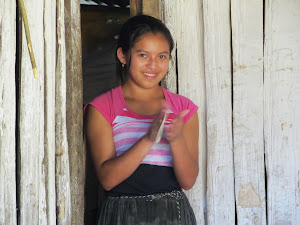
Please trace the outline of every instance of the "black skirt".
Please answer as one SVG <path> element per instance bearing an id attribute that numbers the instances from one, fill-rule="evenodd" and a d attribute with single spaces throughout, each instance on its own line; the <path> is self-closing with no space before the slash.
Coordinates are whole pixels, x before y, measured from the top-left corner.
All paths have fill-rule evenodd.
<path id="1" fill-rule="evenodd" d="M 105 197 L 99 216 L 98 225 L 196 225 L 196 221 L 194 213 L 185 194 L 181 191 L 173 191 L 167 193 L 139 196 L 125 196 L 115 197 L 109 196 Z"/>

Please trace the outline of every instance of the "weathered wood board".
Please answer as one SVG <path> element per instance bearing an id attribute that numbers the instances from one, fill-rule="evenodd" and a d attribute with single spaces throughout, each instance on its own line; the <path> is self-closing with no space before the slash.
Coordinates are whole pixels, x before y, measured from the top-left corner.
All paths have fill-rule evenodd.
<path id="1" fill-rule="evenodd" d="M 161 4 L 164 4 L 159 0 L 130 0 L 130 15 L 133 16 L 140 14 L 150 15 L 156 18 L 160 19 L 161 17 Z"/>
<path id="2" fill-rule="evenodd" d="M 156 18 L 160 19 L 161 17 L 161 5 L 160 0 L 143 0 L 142 3 L 142 13 L 148 15 L 150 15 Z"/>
<path id="3" fill-rule="evenodd" d="M 71 225 L 84 224 L 84 200 L 85 168 L 85 152 L 83 149 L 83 114 L 82 110 L 83 106 L 83 92 L 82 69 L 82 64 L 81 60 L 82 50 L 81 46 L 80 3 L 78 0 L 64 0 L 66 50 L 66 116 L 67 136 L 69 156 L 70 176 L 71 200 Z"/>
<path id="4" fill-rule="evenodd" d="M 205 210 L 206 162 L 206 128 L 205 105 L 205 85 L 204 60 L 203 31 L 203 23 L 201 9 L 202 8 L 199 0 L 193 0 L 189 1 L 179 0 L 177 3 L 176 12 L 174 13 L 176 17 L 176 35 L 175 37 L 177 45 L 178 93 L 191 99 L 195 104 L 199 106 L 198 114 L 200 123 L 199 124 L 199 174 L 195 185 L 190 191 L 186 192 L 195 213 L 198 224 L 205 224 Z"/>
<path id="5" fill-rule="evenodd" d="M 55 89 L 56 93 L 55 100 L 55 116 L 56 148 L 56 156 L 55 158 L 56 162 L 55 169 L 56 175 L 56 200 L 57 222 L 58 225 L 71 225 L 71 201 L 70 178 L 70 173 L 69 156 L 67 134 L 66 109 L 67 100 L 66 97 L 66 82 L 67 84 L 66 75 L 66 52 L 65 29 L 64 2 L 64 0 L 58 0 L 57 3 L 57 56 Z"/>
<path id="6" fill-rule="evenodd" d="M 44 2 L 44 24 L 45 58 L 45 107 L 45 131 L 44 139 L 45 145 L 45 158 L 44 162 L 46 177 L 46 190 L 47 212 L 47 225 L 56 225 L 56 204 L 55 181 L 55 81 L 56 59 L 56 1 L 48 0 Z"/>
<path id="7" fill-rule="evenodd" d="M 35 57 L 39 79 L 35 79 L 30 61 L 23 23 L 22 26 L 21 62 L 19 95 L 19 145 L 17 149 L 18 153 L 18 158 L 19 194 L 19 221 L 20 225 L 31 224 L 47 224 L 46 205 L 46 189 L 45 178 L 44 155 L 44 39 L 43 18 L 44 2 L 39 0 L 26 0 L 24 2 L 27 13 L 28 20 L 32 43 L 32 47 Z"/>
<path id="8" fill-rule="evenodd" d="M 235 189 L 237 220 L 238 224 L 253 224 L 262 225 L 266 224 L 265 180 L 264 155 L 263 126 L 263 0 L 245 1 L 231 0 L 231 6 L 232 38 L 233 66 L 233 130 L 234 152 L 235 184 Z"/>
<path id="9" fill-rule="evenodd" d="M 232 131 L 232 104 L 231 100 L 232 96 L 231 71 L 231 38 L 230 15 L 230 0 L 203 0 L 204 30 L 205 62 L 206 93 L 207 99 L 207 193 L 207 224 L 235 224 L 235 210 L 234 187 L 233 154 Z"/>
<path id="10" fill-rule="evenodd" d="M 8 224 L 13 225 L 17 224 L 16 199 L 16 164 L 15 143 L 16 109 L 15 78 L 16 44 L 16 2 L 9 0 L 1 0 L 0 3 L 0 224 Z"/>
<path id="11" fill-rule="evenodd" d="M 267 206 L 268 224 L 289 225 L 300 224 L 300 128 L 300 40 L 300 1 L 277 1 L 271 0 L 265 2 L 265 48 L 264 57 L 265 61 L 264 68 L 264 131 L 266 161 L 267 183 Z"/>
<path id="12" fill-rule="evenodd" d="M 142 13 L 142 1 L 144 0 L 130 0 L 130 16 L 134 16 Z"/>
<path id="13" fill-rule="evenodd" d="M 171 58 L 169 64 L 169 68 L 168 72 L 162 81 L 162 86 L 168 90 L 174 93 L 177 93 L 178 89 L 177 88 L 177 80 L 176 67 L 177 67 L 176 63 L 177 39 L 176 41 L 177 33 L 177 1 L 171 0 L 166 0 L 161 2 L 161 20 L 163 21 L 170 31 L 173 38 L 174 43 L 174 47 L 172 52 L 171 54 Z"/>

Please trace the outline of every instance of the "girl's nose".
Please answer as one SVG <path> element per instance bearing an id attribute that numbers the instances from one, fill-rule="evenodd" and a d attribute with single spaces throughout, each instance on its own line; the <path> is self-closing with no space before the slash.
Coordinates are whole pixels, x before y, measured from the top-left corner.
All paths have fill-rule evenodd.
<path id="1" fill-rule="evenodd" d="M 147 67 L 152 69 L 156 68 L 158 63 L 157 59 L 153 57 L 149 57 L 148 64 L 147 62 Z"/>

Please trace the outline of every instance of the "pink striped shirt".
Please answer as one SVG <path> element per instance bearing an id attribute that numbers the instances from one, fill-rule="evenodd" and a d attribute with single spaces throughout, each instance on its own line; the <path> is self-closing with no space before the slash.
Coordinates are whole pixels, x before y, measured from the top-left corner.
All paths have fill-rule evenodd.
<path id="1" fill-rule="evenodd" d="M 131 111 L 126 105 L 120 85 L 114 89 L 99 96 L 89 103 L 99 110 L 99 111 L 107 120 L 112 125 L 113 133 L 113 137 L 117 156 L 121 155 L 133 145 L 142 137 L 146 134 L 155 116 L 156 115 L 142 115 Z M 162 88 L 166 101 L 169 105 L 168 114 L 165 124 L 165 128 L 167 128 L 173 118 L 180 112 L 185 109 L 189 109 L 190 111 L 184 118 L 184 124 L 188 121 L 193 114 L 197 111 L 198 107 L 189 99 L 180 95 L 170 92 L 163 88 Z M 147 164 L 172 167 L 172 157 L 169 144 L 164 133 L 159 143 L 153 145 L 147 155 L 142 162 L 143 164 Z"/>

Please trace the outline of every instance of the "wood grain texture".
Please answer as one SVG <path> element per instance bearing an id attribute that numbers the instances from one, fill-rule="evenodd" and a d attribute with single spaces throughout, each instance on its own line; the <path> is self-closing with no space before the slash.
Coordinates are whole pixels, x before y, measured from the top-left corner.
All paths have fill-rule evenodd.
<path id="1" fill-rule="evenodd" d="M 205 85 L 204 60 L 203 31 L 202 6 L 198 0 L 194 0 L 188 1 L 180 0 L 177 1 L 176 24 L 176 29 L 178 72 L 178 93 L 187 97 L 192 100 L 195 104 L 199 106 L 198 114 L 199 118 L 199 174 L 195 185 L 190 191 L 186 192 L 195 213 L 198 224 L 205 224 L 205 193 L 206 181 L 205 183 L 206 175 L 206 126 Z"/>
<path id="2" fill-rule="evenodd" d="M 56 204 L 55 181 L 55 83 L 56 49 L 56 1 L 46 0 L 44 3 L 44 23 L 45 59 L 45 107 L 45 128 L 44 132 L 45 150 L 45 158 L 44 162 L 46 177 L 46 190 L 47 212 L 47 225 L 56 225 Z"/>
<path id="3" fill-rule="evenodd" d="M 160 0 L 142 0 L 142 13 L 146 15 L 150 15 L 156 18 L 160 19 L 161 17 L 161 13 Z"/>
<path id="4" fill-rule="evenodd" d="M 133 16 L 137 15 L 142 13 L 142 0 L 130 0 L 130 15 Z"/>
<path id="5" fill-rule="evenodd" d="M 0 2 L 0 224 L 6 224 L 15 225 L 17 224 L 16 201 L 16 178 L 15 174 L 16 170 L 15 138 L 16 108 L 15 79 L 16 34 L 16 1 L 6 0 Z"/>
<path id="6" fill-rule="evenodd" d="M 130 0 L 130 15 L 133 16 L 141 14 L 150 15 L 156 18 L 160 19 L 161 17 L 161 13 L 160 0 Z"/>
<path id="7" fill-rule="evenodd" d="M 71 195 L 72 216 L 71 220 L 71 224 L 76 225 L 84 223 L 84 194 L 85 172 L 85 152 L 83 149 L 83 92 L 82 69 L 82 59 L 81 36 L 80 7 L 80 0 L 65 0 L 65 24 L 66 46 L 66 94 L 67 98 L 66 107 L 66 117 L 67 133 L 69 156 Z"/>
<path id="8" fill-rule="evenodd" d="M 21 33 L 22 37 L 21 56 L 19 109 L 19 144 L 17 151 L 19 155 L 18 158 L 19 194 L 19 225 L 32 224 L 47 224 L 46 205 L 46 193 L 44 155 L 44 45 L 43 22 L 43 16 L 44 2 L 37 0 L 24 1 L 27 13 L 30 32 L 33 46 L 32 46 L 36 61 L 39 78 L 38 80 L 34 78 L 33 72 L 28 51 L 26 39 L 23 24 Z"/>
<path id="9" fill-rule="evenodd" d="M 233 65 L 233 129 L 234 151 L 235 185 L 236 208 L 238 224 L 253 224 L 262 225 L 266 224 L 265 178 L 264 167 L 263 117 L 263 0 L 245 1 L 231 0 L 232 39 Z"/>
<path id="10" fill-rule="evenodd" d="M 67 102 L 66 95 L 66 59 L 65 29 L 64 4 L 64 0 L 58 0 L 57 3 L 57 58 L 56 73 L 55 92 L 56 90 L 55 115 L 56 147 L 56 200 L 57 222 L 58 225 L 71 225 L 71 193 L 69 155 L 67 135 L 66 107 Z"/>
<path id="11" fill-rule="evenodd" d="M 171 54 L 171 58 L 169 64 L 169 68 L 168 72 L 164 78 L 161 83 L 162 86 L 168 90 L 174 93 L 177 93 L 178 89 L 177 88 L 177 78 L 176 69 L 177 65 L 176 65 L 177 37 L 177 0 L 176 1 L 172 0 L 165 0 L 161 2 L 161 20 L 163 21 L 170 31 L 173 38 L 174 43 L 174 47 L 172 52 Z"/>
<path id="12" fill-rule="evenodd" d="M 265 49 L 264 56 L 265 60 L 264 87 L 264 96 L 265 100 L 264 111 L 264 131 L 266 160 L 267 182 L 267 206 L 268 224 L 283 224 L 300 224 L 300 137 L 300 63 L 300 32 L 299 28 L 300 24 L 300 1 L 278 1 L 270 0 L 265 2 Z"/>
<path id="13" fill-rule="evenodd" d="M 207 224 L 235 224 L 235 210 L 234 187 L 233 154 L 232 131 L 232 104 L 231 100 L 232 96 L 231 72 L 231 39 L 230 14 L 230 0 L 203 0 L 204 30 L 205 62 L 206 91 L 207 101 L 207 148 L 208 152 L 207 159 Z"/>

